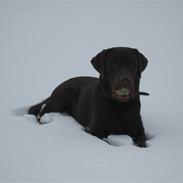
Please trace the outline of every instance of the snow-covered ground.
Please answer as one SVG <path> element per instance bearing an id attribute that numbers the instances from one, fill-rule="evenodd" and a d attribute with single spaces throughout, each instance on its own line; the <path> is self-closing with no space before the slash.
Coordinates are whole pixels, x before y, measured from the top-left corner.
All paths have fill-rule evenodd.
<path id="1" fill-rule="evenodd" d="M 183 95 L 182 77 L 183 55 L 183 1 L 170 1 L 157 0 L 153 1 L 118 1 L 94 0 L 90 1 L 58 0 L 0 0 L 0 182 L 86 182 L 126 182 L 170 182 L 174 183 L 183 182 L 183 119 L 182 115 L 183 109 L 182 103 Z M 112 146 L 84 132 L 81 126 L 71 117 L 59 114 L 51 114 L 52 122 L 45 125 L 38 125 L 33 117 L 25 114 L 26 106 L 30 106 L 47 97 L 54 88 L 63 81 L 71 77 L 80 75 L 99 76 L 90 64 L 90 59 L 101 50 L 112 46 L 126 46 L 138 48 L 149 60 L 148 66 L 142 75 L 141 90 L 151 93 L 150 97 L 141 97 L 142 105 L 142 113 L 145 129 L 152 138 L 148 142 L 149 148 L 139 148 L 132 145 L 131 139 L 127 136 L 110 136 L 109 140 L 117 146 Z"/>

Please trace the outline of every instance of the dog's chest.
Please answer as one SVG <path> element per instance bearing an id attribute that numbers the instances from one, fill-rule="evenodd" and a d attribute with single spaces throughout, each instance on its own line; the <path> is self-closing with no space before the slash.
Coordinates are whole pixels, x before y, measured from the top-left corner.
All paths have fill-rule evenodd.
<path id="1" fill-rule="evenodd" d="M 138 121 L 138 117 L 131 108 L 125 108 L 116 107 L 112 108 L 111 108 L 109 113 L 108 114 L 108 122 L 109 130 L 114 134 L 125 134 L 129 132 L 130 130 L 136 126 L 136 122 Z"/>

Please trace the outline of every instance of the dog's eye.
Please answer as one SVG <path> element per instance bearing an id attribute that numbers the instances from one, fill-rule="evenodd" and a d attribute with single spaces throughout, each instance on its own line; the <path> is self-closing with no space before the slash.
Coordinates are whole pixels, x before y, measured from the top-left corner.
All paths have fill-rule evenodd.
<path id="1" fill-rule="evenodd" d="M 136 70 L 135 65 L 132 63 L 130 63 L 128 67 L 130 70 L 131 71 L 134 73 Z"/>
<path id="2" fill-rule="evenodd" d="M 130 65 L 130 70 L 133 71 L 131 72 L 135 74 L 137 71 L 136 67 L 133 65 L 131 67 Z"/>

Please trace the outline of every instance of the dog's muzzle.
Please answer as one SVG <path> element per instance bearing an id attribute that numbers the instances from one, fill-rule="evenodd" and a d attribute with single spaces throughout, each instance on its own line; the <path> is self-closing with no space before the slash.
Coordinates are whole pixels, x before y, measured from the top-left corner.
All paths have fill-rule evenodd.
<path id="1" fill-rule="evenodd" d="M 112 84 L 112 98 L 117 101 L 120 102 L 127 102 L 133 97 L 134 93 L 134 86 L 132 77 L 128 76 L 130 75 L 124 74 L 120 74 L 122 75 L 117 75 L 113 81 Z"/>
<path id="2" fill-rule="evenodd" d="M 112 90 L 112 98 L 119 102 L 128 102 L 129 101 L 131 92 L 130 91 L 128 88 L 123 88 L 116 90 Z"/>

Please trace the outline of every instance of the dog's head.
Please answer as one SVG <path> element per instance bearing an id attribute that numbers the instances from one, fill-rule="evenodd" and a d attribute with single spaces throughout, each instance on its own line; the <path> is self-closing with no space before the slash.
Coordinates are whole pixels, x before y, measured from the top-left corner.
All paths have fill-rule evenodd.
<path id="1" fill-rule="evenodd" d="M 93 58 L 92 58 L 91 62 L 93 66 L 100 74 L 100 82 L 102 89 L 103 92 L 105 96 L 113 99 L 119 102 L 127 102 L 135 97 L 139 94 L 139 87 L 140 79 L 142 71 L 146 68 L 148 62 L 147 58 L 136 49 L 130 48 L 119 47 L 115 48 L 112 48 L 104 50 L 98 54 Z"/>

